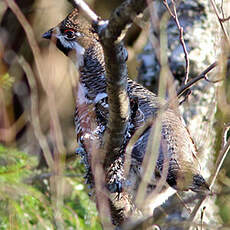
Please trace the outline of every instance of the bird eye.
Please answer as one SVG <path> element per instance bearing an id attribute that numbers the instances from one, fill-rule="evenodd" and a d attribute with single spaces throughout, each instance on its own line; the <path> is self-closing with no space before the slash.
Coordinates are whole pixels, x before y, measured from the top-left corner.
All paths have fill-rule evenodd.
<path id="1" fill-rule="evenodd" d="M 66 29 L 65 31 L 64 29 L 64 34 L 66 39 L 70 40 L 74 39 L 76 35 L 75 34 L 74 30 L 70 29 Z"/>

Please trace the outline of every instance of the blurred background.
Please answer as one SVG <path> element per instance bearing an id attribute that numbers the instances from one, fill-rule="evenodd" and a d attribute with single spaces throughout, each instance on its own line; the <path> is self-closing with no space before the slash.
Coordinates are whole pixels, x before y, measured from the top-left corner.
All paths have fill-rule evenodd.
<path id="1" fill-rule="evenodd" d="M 23 27 L 15 15 L 7 6 L 6 1 L 0 1 L 0 174 L 0 229 L 101 229 L 94 202 L 88 197 L 90 190 L 84 183 L 84 170 L 79 158 L 74 154 L 77 147 L 75 132 L 74 119 L 76 84 L 78 80 L 78 73 L 72 63 L 48 41 L 42 38 L 42 34 L 65 18 L 72 8 L 71 1 L 63 0 L 56 1 L 52 0 L 17 0 L 16 2 L 33 31 L 35 39 L 39 46 L 40 53 L 34 56 Z M 225 124 L 230 121 L 230 80 L 227 67 L 224 86 L 203 81 L 195 86 L 189 98 L 180 108 L 184 118 L 199 150 L 207 179 L 212 172 L 215 159 L 221 147 L 222 133 Z M 195 77 L 214 61 L 218 59 L 224 45 L 221 39 L 221 32 L 214 13 L 210 5 L 201 1 L 181 1 L 178 11 L 179 18 L 185 32 L 185 41 L 188 48 L 190 60 L 190 77 Z M 129 53 L 128 65 L 130 77 L 138 81 L 156 93 L 161 68 L 158 53 L 160 20 L 165 11 L 164 7 L 157 0 L 153 8 L 155 20 L 149 23 L 148 14 L 145 22 L 137 19 L 125 38 L 125 43 Z M 211 201 L 208 219 L 213 215 L 218 215 L 218 222 L 230 225 L 230 173 L 229 169 L 230 161 L 228 156 L 218 179 L 217 193 L 221 195 Z M 176 87 L 180 86 L 183 80 L 185 63 L 183 52 L 178 38 L 179 32 L 173 20 L 169 20 L 167 29 L 168 37 L 168 57 L 170 70 L 173 74 Z M 111 13 L 122 1 L 90 0 L 86 1 L 97 14 L 106 19 Z M 222 76 L 219 69 L 211 74 L 212 80 Z M 227 1 L 223 7 L 226 15 L 229 8 Z M 229 48 L 225 48 L 225 56 L 228 56 Z M 40 64 L 40 71 L 36 66 L 37 60 Z M 50 162 L 50 156 L 54 162 L 55 168 Z"/>

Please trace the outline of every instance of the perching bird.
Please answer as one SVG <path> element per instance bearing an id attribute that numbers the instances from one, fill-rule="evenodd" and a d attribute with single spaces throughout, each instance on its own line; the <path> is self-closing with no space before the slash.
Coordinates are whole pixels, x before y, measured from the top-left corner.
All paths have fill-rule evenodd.
<path id="1" fill-rule="evenodd" d="M 109 111 L 108 98 L 106 91 L 105 66 L 103 50 L 99 40 L 98 35 L 90 23 L 75 9 L 59 24 L 47 32 L 43 34 L 44 38 L 50 39 L 54 37 L 56 41 L 56 45 L 65 55 L 69 56 L 80 72 L 80 77 L 78 87 L 78 94 L 75 120 L 78 144 L 83 148 L 82 153 L 87 170 L 88 181 L 92 183 L 90 164 L 89 160 L 90 156 L 90 150 L 86 148 L 91 144 L 94 139 L 101 141 L 107 124 Z M 201 169 L 197 157 L 197 151 L 193 141 L 179 114 L 172 109 L 168 108 L 162 112 L 162 128 L 158 159 L 156 165 L 156 169 L 153 178 L 159 179 L 161 175 L 163 167 L 168 159 L 169 164 L 168 166 L 167 183 L 176 190 L 185 191 L 190 189 L 196 192 L 207 192 L 210 188 L 201 174 Z M 124 159 L 126 147 L 128 142 L 137 129 L 143 125 L 147 119 L 156 116 L 157 111 L 165 103 L 154 94 L 132 80 L 128 79 L 128 85 L 127 92 L 130 100 L 131 116 L 129 123 L 130 127 L 123 146 L 121 150 L 121 155 L 123 155 L 118 166 L 115 165 L 112 174 L 109 188 L 111 192 L 119 192 L 124 185 L 136 188 L 141 177 L 142 168 L 142 164 L 151 128 L 147 128 L 134 145 L 132 152 L 132 160 L 129 178 L 123 178 L 122 166 Z"/>

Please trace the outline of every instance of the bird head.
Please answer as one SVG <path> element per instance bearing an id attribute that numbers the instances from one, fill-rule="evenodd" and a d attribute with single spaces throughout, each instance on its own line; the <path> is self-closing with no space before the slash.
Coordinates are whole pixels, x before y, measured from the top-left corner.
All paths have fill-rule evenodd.
<path id="1" fill-rule="evenodd" d="M 99 40 L 98 36 L 93 27 L 84 17 L 80 15 L 78 10 L 76 7 L 66 18 L 55 27 L 49 30 L 43 34 L 43 38 L 50 39 L 56 41 L 56 45 L 63 53 L 71 58 L 74 63 L 78 64 L 78 66 L 82 66 L 84 61 L 84 55 L 87 55 L 87 52 L 100 52 L 102 53 L 102 49 Z M 95 50 L 96 47 L 96 51 Z"/>

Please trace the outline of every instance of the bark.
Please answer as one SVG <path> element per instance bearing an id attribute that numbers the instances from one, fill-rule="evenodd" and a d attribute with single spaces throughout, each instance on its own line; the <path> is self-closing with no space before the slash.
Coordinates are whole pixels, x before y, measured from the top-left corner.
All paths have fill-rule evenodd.
<path id="1" fill-rule="evenodd" d="M 216 54 L 217 43 L 214 34 L 216 32 L 217 24 L 215 20 L 215 16 L 212 12 L 209 4 L 199 0 L 182 2 L 177 9 L 179 20 L 184 29 L 185 42 L 189 52 L 190 66 L 189 81 L 201 73 L 218 58 Z M 193 138 L 199 150 L 199 156 L 205 178 L 208 179 L 212 173 L 214 157 L 214 147 L 216 136 L 214 126 L 216 121 L 215 117 L 216 109 L 215 84 L 209 83 L 205 80 L 201 80 L 192 87 L 192 92 L 187 101 L 180 106 L 181 111 Z M 171 18 L 168 23 L 168 57 L 169 65 L 179 89 L 185 75 L 185 62 L 183 50 L 179 41 L 179 31 L 174 21 Z M 159 207 L 154 215 L 155 224 L 162 226 L 162 222 L 167 223 L 162 229 L 188 229 L 188 225 L 182 225 L 178 226 L 174 225 L 175 221 L 190 220 L 190 214 L 178 197 L 172 196 L 163 206 L 163 213 Z M 139 71 L 139 81 L 153 91 L 157 90 L 159 74 L 161 68 L 156 54 L 157 47 L 151 47 L 151 42 L 149 42 L 144 49 L 144 51 L 140 56 L 141 65 Z M 194 221 L 196 223 L 200 221 L 200 215 L 202 207 L 206 206 L 203 222 L 207 224 L 215 224 L 219 223 L 218 209 L 215 203 L 215 197 L 212 197 L 205 200 L 205 201 L 197 213 L 197 216 Z M 200 199 L 190 192 L 180 194 L 187 207 L 192 210 Z M 157 24 L 153 24 L 152 30 L 154 33 L 150 34 L 150 38 L 155 36 L 155 40 L 159 34 Z M 165 10 L 162 6 L 158 5 L 158 17 L 161 18 Z"/>

